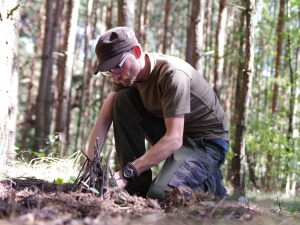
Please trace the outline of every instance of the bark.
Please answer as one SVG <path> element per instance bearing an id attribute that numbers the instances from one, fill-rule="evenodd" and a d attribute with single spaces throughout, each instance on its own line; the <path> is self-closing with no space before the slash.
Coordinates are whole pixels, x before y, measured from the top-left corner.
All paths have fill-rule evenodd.
<path id="1" fill-rule="evenodd" d="M 76 36 L 79 11 L 80 2 L 76 0 L 68 0 L 73 2 L 71 19 L 70 20 L 70 33 L 68 39 L 67 57 L 66 64 L 66 78 L 65 82 L 66 86 L 65 87 L 68 92 L 67 94 L 69 98 L 70 99 L 66 100 L 68 102 L 67 111 L 67 121 L 65 129 L 66 131 L 66 135 L 65 139 L 68 144 L 71 145 L 71 139 L 70 137 L 72 133 L 71 132 L 70 126 L 71 122 L 71 113 L 70 113 L 72 108 L 71 105 L 71 88 L 73 73 L 73 66 L 74 62 L 75 50 Z M 68 6 L 71 3 L 69 2 Z"/>
<path id="2" fill-rule="evenodd" d="M 134 8 L 135 2 L 135 0 L 118 0 L 118 26 L 125 26 L 129 27 L 134 28 L 134 12 L 135 6 Z"/>
<path id="3" fill-rule="evenodd" d="M 178 14 L 177 10 L 178 2 L 176 2 L 173 7 L 173 15 L 172 19 L 171 34 L 170 52 L 170 55 L 174 55 L 175 45 L 175 31 L 176 27 L 175 29 L 177 18 L 178 18 Z"/>
<path id="4" fill-rule="evenodd" d="M 141 45 L 142 47 L 144 43 L 143 44 L 142 35 L 142 30 L 144 30 L 144 21 L 143 6 L 144 0 L 140 0 L 139 2 L 138 0 L 138 6 L 137 17 L 136 26 L 137 26 L 135 30 L 136 30 L 136 35 L 137 39 Z"/>
<path id="5" fill-rule="evenodd" d="M 195 51 L 193 55 L 193 62 L 195 66 L 196 69 L 201 73 L 202 73 L 203 67 L 202 63 L 203 49 L 203 39 L 204 41 L 203 34 L 204 16 L 205 6 L 205 2 L 204 0 L 200 0 L 200 6 L 199 4 L 200 9 L 197 21 L 197 26 L 195 30 L 196 31 L 195 42 Z"/>
<path id="6" fill-rule="evenodd" d="M 42 64 L 41 73 L 39 82 L 38 95 L 36 102 L 36 112 L 35 135 L 35 150 L 37 151 L 43 148 L 46 144 L 46 140 L 48 135 L 47 132 L 47 128 L 46 123 L 50 123 L 52 121 L 47 121 L 47 116 L 45 115 L 49 115 L 48 109 L 50 111 L 51 97 L 49 100 L 50 94 L 45 93 L 49 84 L 51 86 L 52 78 L 52 74 L 50 73 L 53 60 L 51 49 L 52 51 L 51 45 L 53 17 L 53 0 L 46 0 L 46 16 L 45 35 L 43 43 Z"/>
<path id="7" fill-rule="evenodd" d="M 289 119 L 288 128 L 288 142 L 291 143 L 291 149 L 295 149 L 293 147 L 294 142 L 293 137 L 293 132 L 296 126 L 296 115 L 298 102 L 297 99 L 297 87 L 298 73 L 294 70 L 292 61 L 293 57 L 292 41 L 291 24 L 289 28 L 287 47 L 287 51 L 286 49 L 288 62 L 290 77 L 290 82 L 291 90 L 289 102 L 289 106 L 288 121 Z M 300 39 L 298 36 L 298 46 L 296 50 L 295 48 L 296 56 L 296 64 L 295 68 L 297 72 L 299 63 Z M 289 0 L 288 13 L 288 17 L 290 20 L 290 2 Z M 300 17 L 300 12 L 299 15 Z"/>
<path id="8" fill-rule="evenodd" d="M 67 150 L 70 143 L 69 132 L 69 128 L 70 112 L 71 88 L 73 73 L 72 69 L 73 65 L 76 33 L 78 14 L 79 2 L 72 0 L 68 0 L 65 21 L 61 27 L 61 54 L 64 54 L 59 58 L 58 65 L 59 69 L 58 72 L 59 81 L 57 85 L 58 89 L 58 98 L 56 114 L 55 118 L 55 127 L 54 132 L 60 134 L 61 142 L 61 156 L 67 155 Z"/>
<path id="9" fill-rule="evenodd" d="M 232 169 L 234 173 L 232 182 L 234 190 L 234 193 L 239 194 L 244 193 L 245 184 L 244 183 L 244 171 L 245 141 L 246 127 L 247 129 L 248 112 L 249 102 L 251 97 L 252 85 L 252 80 L 254 65 L 254 26 L 253 22 L 254 18 L 254 14 L 255 0 L 246 0 L 246 8 L 245 12 L 246 16 L 246 35 L 245 56 L 245 60 L 243 74 L 243 90 L 240 97 L 242 99 L 240 107 L 238 111 L 238 115 L 239 115 L 234 136 L 235 140 L 234 139 L 233 150 L 235 154 L 232 161 Z"/>
<path id="10" fill-rule="evenodd" d="M 277 29 L 277 52 L 275 66 L 275 80 L 280 80 L 282 54 L 283 42 L 283 35 L 284 23 L 285 17 L 284 19 L 285 4 L 285 0 L 280 0 L 280 4 L 279 11 Z M 266 188 L 267 192 L 272 190 L 272 186 L 273 180 L 272 180 L 271 163 L 273 160 L 273 156 L 271 151 L 268 151 L 268 153 L 267 158 L 269 163 L 267 164 L 266 174 L 266 178 L 267 182 L 266 183 Z M 279 85 L 276 81 L 273 88 L 272 105 L 272 109 L 273 115 L 274 117 L 278 110 L 278 97 Z"/>
<path id="11" fill-rule="evenodd" d="M 219 16 L 218 20 L 218 24 L 216 36 L 216 42 L 215 61 L 214 82 L 214 90 L 218 97 L 219 98 L 220 98 L 222 85 L 222 75 L 224 64 L 224 52 L 225 32 L 227 16 L 227 11 L 226 0 L 220 0 Z"/>
<path id="12" fill-rule="evenodd" d="M 111 0 L 107 3 L 107 13 L 105 23 L 106 21 L 106 27 L 107 29 L 111 29 L 112 27 L 113 10 L 113 2 L 115 1 Z"/>
<path id="13" fill-rule="evenodd" d="M 288 36 L 286 52 L 287 56 L 286 56 L 288 64 L 290 79 L 290 96 L 289 100 L 288 123 L 288 128 L 287 137 L 289 145 L 286 150 L 294 153 L 296 148 L 296 142 L 293 133 L 296 126 L 296 119 L 298 103 L 297 96 L 297 85 L 298 75 L 297 71 L 299 60 L 300 38 L 298 37 L 298 46 L 295 50 L 296 56 L 295 58 L 296 64 L 294 69 L 293 64 L 293 54 L 292 35 L 291 14 L 291 9 L 290 1 L 287 2 L 287 13 L 289 26 L 288 31 Z M 297 179 L 296 178 L 297 164 L 296 166 L 292 163 L 287 166 L 288 170 L 291 174 L 291 184 L 290 189 L 287 183 L 286 188 L 287 193 L 285 194 L 290 194 L 295 196 L 296 192 Z M 298 158 L 294 160 L 297 161 Z M 299 14 L 300 17 L 300 11 Z"/>
<path id="14" fill-rule="evenodd" d="M 90 48 L 89 46 L 91 38 L 91 25 L 93 0 L 89 0 L 87 5 L 88 5 L 86 13 L 85 35 L 84 42 L 85 46 L 84 53 L 85 53 L 84 60 L 83 77 L 81 89 L 80 103 L 77 128 L 78 130 L 76 138 L 76 143 L 77 149 L 85 149 L 85 146 L 87 138 L 87 134 L 85 129 L 87 125 L 88 115 L 88 104 L 90 96 L 89 93 L 89 85 L 91 77 L 90 68 L 90 62 L 89 58 L 90 52 Z"/>
<path id="15" fill-rule="evenodd" d="M 149 27 L 150 22 L 149 17 L 149 10 L 150 6 L 149 4 L 149 0 L 146 0 L 144 12 L 144 25 L 142 30 L 141 31 L 141 35 L 143 42 L 143 47 L 144 51 L 147 51 L 148 47 L 147 38 L 147 31 Z"/>
<path id="16" fill-rule="evenodd" d="M 197 33 L 199 32 L 198 29 L 199 18 L 200 14 L 200 0 L 194 0 L 192 1 L 191 12 L 191 16 L 189 17 L 189 21 L 187 30 L 187 34 L 186 53 L 186 61 L 194 67 L 196 67 L 194 59 L 194 55 L 195 55 L 197 51 L 196 40 Z"/>
<path id="17" fill-rule="evenodd" d="M 16 126 L 16 118 L 18 111 L 17 103 L 18 85 L 18 76 L 17 72 L 18 68 L 18 54 L 17 43 L 18 39 L 17 26 L 17 22 L 19 18 L 19 5 L 16 0 L 6 1 L 2 0 L 0 3 L 0 14 L 1 12 L 0 29 L 2 32 L 0 36 L 0 47 L 1 51 L 0 58 L 0 63 L 2 75 L 0 85 L 0 94 L 1 98 L 0 111 L 0 165 L 2 169 L 5 164 L 5 157 L 14 158 L 14 145 Z"/>
<path id="18" fill-rule="evenodd" d="M 34 84 L 36 67 L 38 60 L 38 55 L 41 54 L 42 44 L 41 40 L 43 40 L 44 36 L 44 32 L 42 32 L 44 29 L 44 23 L 43 19 L 45 4 L 43 1 L 40 6 L 40 9 L 38 15 L 38 28 L 36 33 L 35 34 L 35 39 L 36 41 L 34 46 L 34 50 L 35 54 L 32 59 L 31 64 L 30 71 L 30 78 L 28 86 L 27 98 L 24 118 L 23 125 L 22 134 L 20 149 L 22 150 L 27 148 L 27 139 L 30 131 L 34 126 L 35 121 L 34 116 L 35 105 L 32 102 L 33 95 L 35 90 Z"/>
<path id="19" fill-rule="evenodd" d="M 285 17 L 284 19 L 285 4 L 285 0 L 280 0 L 280 4 L 279 11 L 277 29 L 277 50 L 275 70 L 275 80 L 279 80 L 281 78 L 280 77 L 281 67 L 280 69 L 282 55 L 283 41 L 283 33 L 284 25 Z M 274 85 L 273 89 L 272 106 L 272 111 L 273 113 L 277 112 L 278 108 L 278 92 L 279 86 L 277 82 Z"/>
<path id="20" fill-rule="evenodd" d="M 162 53 L 165 54 L 166 54 L 168 42 L 168 36 L 169 30 L 168 26 L 169 20 L 169 16 L 171 5 L 171 4 L 170 0 L 166 0 L 165 7 L 164 24 L 164 29 L 163 38 Z"/>
<path id="21" fill-rule="evenodd" d="M 204 17 L 205 25 L 204 23 L 204 28 L 205 32 L 203 33 L 204 35 L 205 47 L 204 52 L 205 57 L 204 62 L 203 75 L 206 80 L 210 83 L 211 79 L 211 74 L 213 74 L 211 67 L 212 68 L 213 68 L 212 63 L 212 59 L 211 54 L 212 56 L 212 52 L 211 50 L 213 49 L 212 44 L 213 36 L 212 38 L 213 31 L 212 33 L 213 16 L 212 16 L 214 13 L 214 5 L 211 1 L 207 1 L 206 4 L 205 8 L 206 8 Z"/>

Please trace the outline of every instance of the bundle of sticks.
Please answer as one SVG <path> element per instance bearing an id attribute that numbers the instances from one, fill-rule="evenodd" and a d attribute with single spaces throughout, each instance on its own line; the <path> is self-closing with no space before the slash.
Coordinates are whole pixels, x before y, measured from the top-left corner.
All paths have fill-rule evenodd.
<path id="1" fill-rule="evenodd" d="M 116 182 L 112 173 L 109 166 L 110 157 L 113 149 L 114 149 L 114 145 L 112 145 L 109 151 L 105 164 L 103 164 L 103 157 L 101 153 L 104 145 L 103 141 L 100 143 L 97 137 L 94 147 L 94 157 L 91 161 L 88 156 L 82 151 L 86 158 L 85 162 L 84 162 L 80 171 L 75 181 L 73 186 L 72 191 L 86 192 L 88 191 L 94 193 L 98 197 L 102 197 L 109 187 L 113 187 L 117 186 Z"/>

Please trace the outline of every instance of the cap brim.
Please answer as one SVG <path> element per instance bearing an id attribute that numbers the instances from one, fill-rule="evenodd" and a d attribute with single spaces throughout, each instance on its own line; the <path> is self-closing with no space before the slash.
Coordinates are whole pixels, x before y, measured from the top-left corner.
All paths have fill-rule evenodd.
<path id="1" fill-rule="evenodd" d="M 123 53 L 121 53 L 107 60 L 103 60 L 99 62 L 94 72 L 94 75 L 98 74 L 98 72 L 102 72 L 107 71 L 112 68 L 114 67 L 120 62 L 123 55 Z"/>

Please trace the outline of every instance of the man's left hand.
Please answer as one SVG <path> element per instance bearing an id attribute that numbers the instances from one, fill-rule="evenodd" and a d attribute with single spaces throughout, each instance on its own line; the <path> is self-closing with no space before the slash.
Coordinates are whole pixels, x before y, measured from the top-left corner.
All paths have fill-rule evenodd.
<path id="1" fill-rule="evenodd" d="M 116 181 L 118 187 L 123 188 L 125 188 L 126 184 L 127 186 L 128 181 L 125 179 L 124 178 L 121 171 L 116 172 L 114 173 L 114 177 Z"/>

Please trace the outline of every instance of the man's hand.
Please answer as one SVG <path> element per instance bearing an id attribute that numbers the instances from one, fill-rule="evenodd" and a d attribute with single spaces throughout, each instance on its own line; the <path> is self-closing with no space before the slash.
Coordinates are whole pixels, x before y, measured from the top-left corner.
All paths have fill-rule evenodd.
<path id="1" fill-rule="evenodd" d="M 116 172 L 114 173 L 114 177 L 116 181 L 118 187 L 123 188 L 125 188 L 126 184 L 127 186 L 128 181 L 125 179 L 124 178 L 121 171 Z"/>

